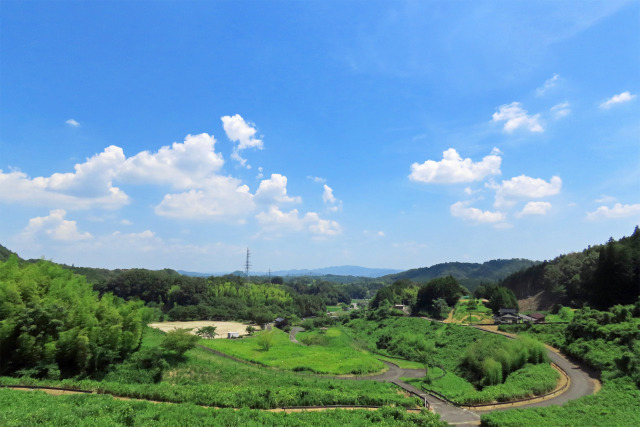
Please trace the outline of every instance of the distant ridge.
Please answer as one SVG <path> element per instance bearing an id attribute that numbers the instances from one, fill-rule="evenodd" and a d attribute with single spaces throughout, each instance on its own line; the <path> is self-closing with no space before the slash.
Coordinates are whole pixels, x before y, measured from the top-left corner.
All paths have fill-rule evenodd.
<path id="1" fill-rule="evenodd" d="M 515 258 L 517 259 L 501 259 L 493 260 L 481 263 L 448 262 L 427 267 L 412 269 L 402 272 L 385 276 L 381 278 L 390 281 L 394 281 L 404 279 L 408 279 L 418 282 L 425 282 L 440 277 L 451 276 L 455 278 L 462 284 L 472 291 L 478 286 L 483 283 L 497 282 L 514 273 L 531 267 L 540 263 L 539 262 L 526 259 Z"/>
<path id="2" fill-rule="evenodd" d="M 314 269 L 296 269 L 272 271 L 270 276 L 323 276 L 327 275 L 348 276 L 375 278 L 399 272 L 403 270 L 392 269 L 372 268 L 353 266 L 334 266 Z M 178 273 L 189 276 L 200 277 L 218 276 L 228 274 L 234 274 L 237 272 L 217 273 L 207 273 L 193 272 L 178 270 Z M 251 276 L 267 276 L 268 272 L 251 272 Z"/>

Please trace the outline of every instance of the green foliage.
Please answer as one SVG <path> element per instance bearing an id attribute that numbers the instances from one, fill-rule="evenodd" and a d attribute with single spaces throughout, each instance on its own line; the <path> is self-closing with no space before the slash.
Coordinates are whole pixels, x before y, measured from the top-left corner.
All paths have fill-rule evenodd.
<path id="1" fill-rule="evenodd" d="M 601 391 L 596 394 L 570 401 L 561 406 L 551 406 L 543 408 L 525 409 L 515 409 L 507 411 L 497 411 L 482 415 L 482 426 L 497 427 L 515 426 L 522 427 L 557 426 L 635 426 L 640 425 L 640 391 L 627 379 L 620 379 L 604 385 Z"/>
<path id="2" fill-rule="evenodd" d="M 273 330 L 269 331 L 265 331 L 260 334 L 257 339 L 258 346 L 264 351 L 267 352 L 273 345 L 275 337 L 275 332 L 276 331 Z"/>
<path id="3" fill-rule="evenodd" d="M 118 361 L 139 347 L 142 333 L 141 303 L 124 303 L 107 293 L 100 300 L 85 279 L 47 261 L 20 265 L 16 256 L 12 255 L 6 263 L 0 263 L 0 361 L 0 373 L 6 375 L 18 374 L 40 377 L 55 377 L 89 373 L 104 369 L 114 362 Z"/>
<path id="4" fill-rule="evenodd" d="M 176 329 L 171 331 L 167 332 L 161 344 L 161 347 L 166 350 L 173 353 L 179 357 L 183 357 L 186 352 L 194 348 L 199 341 L 199 337 L 191 334 L 189 330 L 185 329 Z"/>
<path id="5" fill-rule="evenodd" d="M 512 308 L 519 309 L 517 298 L 513 291 L 503 286 L 487 285 L 476 290 L 476 297 L 489 299 L 489 301 L 486 305 L 492 310 L 494 314 L 497 314 L 501 308 Z"/>
<path id="6" fill-rule="evenodd" d="M 580 252 L 560 256 L 551 261 L 540 264 L 514 274 L 504 279 L 500 284 L 513 290 L 518 298 L 525 298 L 543 291 L 543 303 L 549 307 L 557 303 L 574 307 L 587 305 L 600 309 L 606 309 L 617 304 L 630 304 L 640 296 L 640 231 L 637 226 L 631 236 L 622 238 L 617 241 L 610 239 L 606 244 L 590 247 Z"/>
<path id="7" fill-rule="evenodd" d="M 417 282 L 426 282 L 435 278 L 451 276 L 468 289 L 473 290 L 483 284 L 496 282 L 514 273 L 525 269 L 537 264 L 537 262 L 524 259 L 499 259 L 485 262 L 481 264 L 475 263 L 452 262 L 437 264 L 430 267 L 413 269 L 400 273 L 384 276 L 384 279 L 391 281 L 407 279 Z"/>
<path id="8" fill-rule="evenodd" d="M 200 328 L 196 331 L 196 335 L 197 335 L 203 338 L 210 339 L 214 339 L 217 334 L 216 329 L 218 329 L 214 326 L 210 325 L 211 326 L 205 326 Z"/>
<path id="9" fill-rule="evenodd" d="M 385 301 L 388 305 L 393 306 L 397 304 L 401 304 L 411 306 L 415 305 L 419 286 L 417 283 L 404 279 L 406 280 L 397 280 L 390 286 L 382 288 L 376 292 L 375 296 L 369 303 L 369 307 L 373 309 L 380 308 Z"/>
<path id="10" fill-rule="evenodd" d="M 111 393 L 125 397 L 210 406 L 236 408 L 245 407 L 265 409 L 278 408 L 283 406 L 352 405 L 389 405 L 414 408 L 418 401 L 400 394 L 392 384 L 372 381 L 350 381 L 331 379 L 272 369 L 236 362 L 213 354 L 197 346 L 188 352 L 184 359 L 175 360 L 171 366 L 165 366 L 159 382 L 147 373 L 147 367 L 127 362 L 118 366 L 101 381 L 69 379 L 58 381 L 0 377 L 0 385 L 15 384 L 38 386 L 54 386 L 86 390 L 101 393 Z M 146 328 L 141 353 L 157 349 L 165 335 L 159 331 Z M 136 358 L 137 352 L 129 360 Z M 237 343 L 246 339 L 232 341 Z M 218 342 L 231 340 L 214 340 Z"/>
<path id="11" fill-rule="evenodd" d="M 548 362 L 546 350 L 542 344 L 527 336 L 520 337 L 514 340 L 504 340 L 499 337 L 487 335 L 471 344 L 467 349 L 464 357 L 461 362 L 462 372 L 472 383 L 479 387 L 499 384 L 513 372 L 521 368 L 527 363 L 535 364 Z"/>
<path id="12" fill-rule="evenodd" d="M 237 411 L 230 409 L 210 409 L 187 404 L 166 405 L 140 401 L 127 401 L 117 400 L 107 396 L 84 395 L 64 396 L 51 396 L 41 392 L 30 392 L 2 389 L 0 393 L 0 424 L 9 427 L 30 425 L 49 426 L 73 425 L 112 426 L 172 426 L 181 425 L 214 426 L 278 426 L 291 427 L 303 425 L 348 426 L 446 426 L 447 424 L 439 420 L 439 416 L 426 411 L 419 413 L 408 413 L 403 408 L 385 407 L 375 411 L 359 410 L 352 411 L 336 410 L 316 412 L 285 413 L 243 409 Z"/>
<path id="13" fill-rule="evenodd" d="M 415 306 L 413 308 L 414 313 L 419 313 L 424 312 L 436 317 L 441 318 L 444 307 L 443 303 L 437 301 L 442 298 L 448 307 L 453 307 L 462 296 L 468 294 L 467 290 L 459 284 L 455 278 L 448 276 L 448 277 L 433 279 L 419 289 Z"/>
<path id="14" fill-rule="evenodd" d="M 218 340 L 201 342 L 206 346 L 238 358 L 264 365 L 296 371 L 305 371 L 323 374 L 362 374 L 378 372 L 384 370 L 384 365 L 370 354 L 355 347 L 353 340 L 339 328 L 329 328 L 324 336 L 320 331 L 305 332 L 297 334 L 298 340 L 312 344 L 307 346 L 291 342 L 288 334 L 276 329 L 260 332 L 254 337 L 248 337 L 241 340 Z M 270 340 L 268 352 L 264 347 L 265 335 Z"/>

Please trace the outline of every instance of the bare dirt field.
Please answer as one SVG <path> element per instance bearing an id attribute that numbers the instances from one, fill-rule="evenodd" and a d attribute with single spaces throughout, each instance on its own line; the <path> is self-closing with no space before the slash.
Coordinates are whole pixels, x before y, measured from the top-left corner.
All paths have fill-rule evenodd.
<path id="1" fill-rule="evenodd" d="M 148 324 L 151 327 L 156 328 L 166 332 L 175 329 L 191 329 L 191 333 L 195 334 L 196 330 L 205 326 L 216 326 L 216 339 L 223 338 L 227 338 L 227 332 L 238 332 L 240 336 L 247 335 L 246 328 L 250 325 L 254 326 L 256 329 L 260 329 L 257 325 L 253 325 L 249 323 L 243 323 L 231 321 L 178 321 L 174 322 L 161 322 Z"/>

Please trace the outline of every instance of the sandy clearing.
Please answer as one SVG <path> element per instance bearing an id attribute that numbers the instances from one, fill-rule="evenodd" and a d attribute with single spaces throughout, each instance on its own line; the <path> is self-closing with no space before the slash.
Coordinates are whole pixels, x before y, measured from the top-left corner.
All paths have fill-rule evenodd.
<path id="1" fill-rule="evenodd" d="M 175 329 L 191 329 L 191 333 L 195 334 L 195 331 L 199 328 L 206 326 L 216 326 L 216 339 L 227 338 L 227 333 L 232 332 L 238 332 L 242 336 L 247 335 L 246 329 L 250 324 L 259 330 L 259 326 L 251 323 L 243 323 L 231 321 L 177 321 L 175 322 L 161 322 L 148 324 L 151 327 L 156 328 L 166 332 Z"/>

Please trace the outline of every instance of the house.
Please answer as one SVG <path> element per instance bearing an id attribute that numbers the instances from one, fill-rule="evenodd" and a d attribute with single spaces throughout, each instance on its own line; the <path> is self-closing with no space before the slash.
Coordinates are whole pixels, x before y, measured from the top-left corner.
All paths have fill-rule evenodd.
<path id="1" fill-rule="evenodd" d="M 536 323 L 545 322 L 546 318 L 546 316 L 540 313 L 535 312 L 537 313 L 532 313 L 530 316 L 534 319 L 534 323 Z"/>
<path id="2" fill-rule="evenodd" d="M 520 319 L 520 317 L 516 315 L 508 313 L 506 314 L 505 314 L 494 317 L 494 319 L 497 323 L 506 324 L 514 324 L 519 323 Z"/>
<path id="3" fill-rule="evenodd" d="M 229 339 L 233 339 L 238 338 L 240 337 L 238 332 L 228 332 L 227 334 L 227 338 Z"/>
<path id="4" fill-rule="evenodd" d="M 516 316 L 517 316 L 518 312 L 518 310 L 514 308 L 500 308 L 499 311 L 499 316 L 504 316 L 502 315 L 510 314 Z"/>

